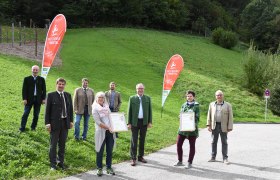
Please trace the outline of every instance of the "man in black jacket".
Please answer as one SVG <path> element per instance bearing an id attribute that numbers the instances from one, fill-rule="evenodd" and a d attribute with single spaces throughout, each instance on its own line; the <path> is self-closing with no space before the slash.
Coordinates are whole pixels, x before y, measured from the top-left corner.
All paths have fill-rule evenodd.
<path id="1" fill-rule="evenodd" d="M 66 81 L 62 78 L 58 78 L 56 81 L 56 91 L 48 93 L 47 97 L 45 113 L 45 122 L 47 130 L 50 132 L 50 145 L 49 154 L 51 170 L 56 170 L 58 165 L 63 171 L 65 168 L 64 164 L 65 148 L 66 141 L 68 134 L 68 129 L 73 128 L 73 108 L 71 95 L 67 92 L 63 92 L 66 84 Z M 58 146 L 58 157 L 57 154 L 57 144 Z"/>
<path id="2" fill-rule="evenodd" d="M 38 76 L 39 70 L 39 66 L 35 65 L 33 66 L 32 67 L 32 75 L 24 78 L 22 90 L 22 96 L 24 107 L 24 112 L 21 121 L 21 126 L 19 129 L 20 133 L 21 132 L 25 131 L 27 120 L 31 109 L 33 105 L 33 109 L 34 111 L 33 114 L 33 120 L 31 126 L 31 130 L 35 130 L 36 128 L 39 116 L 41 104 L 45 104 L 46 92 L 46 86 L 44 77 Z"/>

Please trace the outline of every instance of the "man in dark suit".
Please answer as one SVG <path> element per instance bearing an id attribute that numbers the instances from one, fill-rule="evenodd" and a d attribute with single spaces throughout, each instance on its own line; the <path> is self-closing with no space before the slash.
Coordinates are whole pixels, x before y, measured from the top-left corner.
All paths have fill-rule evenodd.
<path id="1" fill-rule="evenodd" d="M 39 67 L 37 65 L 33 65 L 35 66 L 32 66 L 32 75 L 24 78 L 22 90 L 22 96 L 24 107 L 24 112 L 21 121 L 21 126 L 19 129 L 20 133 L 21 132 L 25 131 L 27 120 L 31 109 L 33 105 L 33 109 L 34 111 L 33 114 L 33 120 L 31 126 L 31 130 L 35 130 L 36 128 L 39 116 L 41 104 L 45 104 L 46 92 L 46 86 L 44 77 L 38 76 L 39 71 Z"/>
<path id="2" fill-rule="evenodd" d="M 65 147 L 66 141 L 68 134 L 68 129 L 73 128 L 73 109 L 71 96 L 68 92 L 64 92 L 65 84 L 66 86 L 66 81 L 62 78 L 58 78 L 56 81 L 56 91 L 49 93 L 48 94 L 46 103 L 45 120 L 46 127 L 50 133 L 50 145 L 49 154 L 51 170 L 56 170 L 58 165 L 63 170 L 65 169 L 64 163 Z M 58 146 L 58 159 L 57 156 L 57 144 Z M 58 160 L 58 164 L 57 163 Z"/>
<path id="3" fill-rule="evenodd" d="M 131 165 L 134 166 L 136 165 L 137 149 L 138 135 L 140 131 L 139 144 L 138 157 L 138 161 L 142 162 L 143 163 L 147 163 L 147 161 L 143 158 L 144 154 L 144 150 L 145 140 L 147 129 L 152 127 L 152 113 L 151 98 L 148 96 L 144 95 L 144 84 L 140 83 L 136 85 L 136 89 L 137 93 L 136 95 L 130 97 L 128 105 L 128 128 L 132 130 L 131 145 L 130 151 L 131 159 Z"/>

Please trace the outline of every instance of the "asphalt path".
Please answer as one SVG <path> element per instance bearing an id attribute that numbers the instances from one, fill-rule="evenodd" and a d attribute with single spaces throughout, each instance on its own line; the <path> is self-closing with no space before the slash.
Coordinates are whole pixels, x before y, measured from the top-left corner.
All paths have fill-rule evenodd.
<path id="1" fill-rule="evenodd" d="M 136 166 L 132 167 L 128 161 L 112 165 L 116 173 L 116 176 L 107 175 L 105 169 L 103 177 L 98 177 L 95 170 L 65 178 L 63 180 L 74 180 L 101 179 L 106 180 L 117 179 L 138 180 L 136 179 L 147 180 L 177 180 L 185 179 L 189 180 L 194 179 L 210 179 L 237 180 L 242 179 L 251 180 L 280 180 L 280 124 L 234 124 L 234 130 L 228 134 L 228 145 L 229 151 L 228 155 L 230 164 L 227 165 L 222 162 L 221 143 L 220 138 L 218 144 L 218 153 L 216 158 L 217 162 L 209 162 L 211 150 L 211 133 L 206 130 L 208 129 L 201 129 L 199 137 L 196 143 L 196 152 L 192 169 L 186 169 L 183 167 L 175 167 L 174 165 L 177 161 L 176 144 L 160 150 L 144 157 L 149 162 L 145 164 L 138 162 Z M 184 152 L 183 161 L 187 165 L 189 146 L 188 141 L 186 140 L 183 147 Z"/>

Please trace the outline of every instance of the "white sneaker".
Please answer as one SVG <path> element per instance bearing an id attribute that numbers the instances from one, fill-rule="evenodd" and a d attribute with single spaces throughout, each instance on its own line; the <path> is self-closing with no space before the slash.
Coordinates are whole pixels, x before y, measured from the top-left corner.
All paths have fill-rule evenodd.
<path id="1" fill-rule="evenodd" d="M 187 166 L 185 166 L 185 169 L 189 169 L 192 168 L 192 164 L 190 163 L 189 162 Z"/>
<path id="2" fill-rule="evenodd" d="M 229 163 L 228 159 L 224 159 L 223 162 L 224 164 L 229 165 Z"/>

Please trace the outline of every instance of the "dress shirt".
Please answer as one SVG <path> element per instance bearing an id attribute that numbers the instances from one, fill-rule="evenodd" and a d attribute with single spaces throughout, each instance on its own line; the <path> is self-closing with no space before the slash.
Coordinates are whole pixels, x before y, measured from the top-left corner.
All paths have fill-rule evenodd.
<path id="1" fill-rule="evenodd" d="M 142 100 L 142 96 L 137 95 L 139 99 L 140 103 L 139 110 L 138 119 L 143 119 L 143 113 Z"/>

